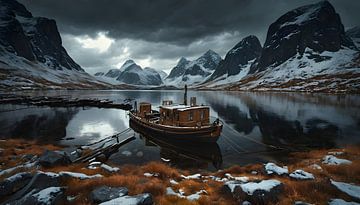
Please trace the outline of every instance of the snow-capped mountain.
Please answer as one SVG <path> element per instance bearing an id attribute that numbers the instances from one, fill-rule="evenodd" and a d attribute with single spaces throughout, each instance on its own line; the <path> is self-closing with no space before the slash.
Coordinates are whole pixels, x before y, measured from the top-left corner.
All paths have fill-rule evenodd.
<path id="1" fill-rule="evenodd" d="M 168 75 L 167 73 L 162 70 L 157 70 L 155 69 L 159 74 L 162 80 L 164 81 L 165 79 Z"/>
<path id="2" fill-rule="evenodd" d="M 236 90 L 270 90 L 311 91 L 336 92 L 341 91 L 358 92 L 360 89 L 360 55 L 351 38 L 346 35 L 344 28 L 339 15 L 328 1 L 322 1 L 318 3 L 300 7 L 285 14 L 270 25 L 265 43 L 260 56 L 251 66 L 248 74 L 243 77 L 239 82 L 228 85 L 212 85 L 212 88 Z"/>
<path id="3" fill-rule="evenodd" d="M 207 79 L 207 77 L 211 75 L 214 71 L 221 60 L 221 56 L 212 50 L 208 50 L 208 51 L 194 61 L 190 61 L 182 57 L 178 62 L 178 64 L 172 69 L 170 73 L 165 80 L 165 84 L 174 86 L 181 87 L 186 84 L 189 85 L 195 85 L 200 83 Z"/>
<path id="4" fill-rule="evenodd" d="M 0 0 L 0 88 L 7 89 L 16 89 L 21 87 L 34 88 L 68 88 L 66 87 L 77 88 L 105 87 L 109 85 L 98 81 L 83 70 L 67 53 L 62 44 L 62 40 L 54 20 L 41 17 L 35 17 L 21 4 L 14 0 Z"/>
<path id="5" fill-rule="evenodd" d="M 152 85 L 157 86 L 163 84 L 163 82 L 161 76 L 157 70 L 152 68 L 147 67 L 143 69 L 132 60 L 128 60 L 119 68 L 121 69 L 111 69 L 105 74 L 102 72 L 95 73 L 95 77 L 96 76 L 98 80 L 112 84 L 116 85 L 117 84 L 122 84 L 122 83 L 134 85 Z"/>
<path id="6" fill-rule="evenodd" d="M 355 26 L 357 27 L 354 27 L 350 29 L 349 28 L 346 32 L 346 35 L 352 38 L 355 44 L 359 49 L 360 47 L 360 28 L 359 26 Z"/>
<path id="7" fill-rule="evenodd" d="M 226 54 L 225 59 L 220 61 L 219 65 L 216 68 L 214 72 L 206 81 L 207 84 L 225 84 L 231 82 L 236 82 L 248 74 L 250 66 L 254 61 L 256 59 L 260 56 L 262 48 L 260 42 L 256 36 L 250 35 L 243 39 L 237 44 Z"/>

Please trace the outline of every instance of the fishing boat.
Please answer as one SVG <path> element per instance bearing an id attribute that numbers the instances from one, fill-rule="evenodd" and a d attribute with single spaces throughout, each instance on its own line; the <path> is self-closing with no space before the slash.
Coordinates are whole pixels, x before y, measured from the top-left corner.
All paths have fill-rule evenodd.
<path id="1" fill-rule="evenodd" d="M 223 126 L 222 122 L 218 119 L 210 123 L 210 107 L 203 105 L 197 105 L 196 101 L 196 97 L 190 97 L 190 104 L 187 103 L 187 88 L 185 85 L 184 104 L 175 104 L 170 100 L 164 100 L 158 110 L 160 111 L 152 110 L 152 105 L 146 102 L 142 102 L 137 105 L 136 100 L 135 102 L 134 109 L 130 111 L 129 115 L 130 117 L 130 126 L 136 127 L 154 136 L 155 136 L 171 140 L 192 141 L 211 142 L 216 142 L 220 136 Z"/>

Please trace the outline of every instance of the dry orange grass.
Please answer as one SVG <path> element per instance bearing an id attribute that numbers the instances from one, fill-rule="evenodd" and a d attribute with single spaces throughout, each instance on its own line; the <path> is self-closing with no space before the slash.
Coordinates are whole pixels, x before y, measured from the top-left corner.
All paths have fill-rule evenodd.
<path id="1" fill-rule="evenodd" d="M 169 166 L 160 162 L 152 162 L 141 166 L 125 165 L 120 167 L 120 171 L 116 173 L 109 173 L 99 168 L 95 170 L 87 169 L 87 164 L 83 163 L 74 164 L 67 166 L 60 166 L 41 170 L 46 171 L 56 172 L 65 171 L 78 172 L 90 175 L 101 173 L 104 177 L 94 179 L 82 180 L 71 178 L 62 180 L 63 185 L 68 187 L 66 194 L 69 196 L 78 196 L 71 204 L 91 204 L 89 197 L 89 193 L 97 187 L 104 185 L 115 187 L 123 186 L 129 188 L 129 195 L 134 195 L 142 193 L 152 193 L 156 204 L 200 205 L 225 204 L 236 204 L 240 203 L 222 191 L 223 183 L 214 181 L 210 179 L 205 182 L 201 179 L 187 180 L 180 177 L 182 175 L 188 175 L 193 174 L 186 170 L 180 170 Z M 202 175 L 211 175 L 219 177 L 225 177 L 226 172 L 234 176 L 247 176 L 253 179 L 279 179 L 284 185 L 284 191 L 279 197 L 279 201 L 275 203 L 280 205 L 291 204 L 299 200 L 319 205 L 326 204 L 330 198 L 341 198 L 350 201 L 350 197 L 339 191 L 330 183 L 330 179 L 345 182 L 360 184 L 360 146 L 351 146 L 344 149 L 320 150 L 316 150 L 305 152 L 292 153 L 289 157 L 287 166 L 290 172 L 300 168 L 315 175 L 315 180 L 301 181 L 292 179 L 287 176 L 269 176 L 264 172 L 264 168 L 262 164 L 255 164 L 244 166 L 234 166 L 219 172 L 209 173 L 202 172 Z M 13 155 L 32 154 L 40 154 L 46 149 L 56 150 L 61 148 L 50 145 L 38 145 L 34 142 L 14 141 L 0 141 L 0 147 L 4 149 L 1 159 L 7 167 L 20 162 L 8 158 Z M 330 166 L 322 164 L 322 159 L 330 151 L 344 151 L 344 154 L 336 156 L 340 158 L 351 160 L 353 163 L 349 165 Z M 176 193 L 181 189 L 188 195 L 193 194 L 201 190 L 206 190 L 207 194 L 202 195 L 198 201 L 189 201 L 186 199 L 175 196 L 166 195 L 166 187 L 171 187 Z M 147 172 L 160 175 L 156 177 L 147 177 L 143 175 Z M 314 164 L 320 165 L 323 169 L 319 170 L 309 167 Z M 174 185 L 168 181 L 172 179 L 177 180 L 179 184 Z M 251 174 L 252 171 L 258 171 L 256 175 Z M 16 146 L 24 146 L 19 148 Z"/>

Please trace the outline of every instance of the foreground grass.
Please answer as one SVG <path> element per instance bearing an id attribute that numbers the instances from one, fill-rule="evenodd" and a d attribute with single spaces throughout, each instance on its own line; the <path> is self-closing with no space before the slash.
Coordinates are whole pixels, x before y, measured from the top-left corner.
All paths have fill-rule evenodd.
<path id="1" fill-rule="evenodd" d="M 93 170 L 86 168 L 88 164 L 80 163 L 67 166 L 61 166 L 45 169 L 40 167 L 40 170 L 54 172 L 65 171 L 78 172 L 90 175 L 95 174 L 101 174 L 105 177 L 95 179 L 81 180 L 72 178 L 62 181 L 63 185 L 68 187 L 66 192 L 67 196 L 72 196 L 76 197 L 70 204 L 91 204 L 89 197 L 89 193 L 95 188 L 102 185 L 112 186 L 116 187 L 121 186 L 126 186 L 129 190 L 129 196 L 146 192 L 151 193 L 154 198 L 156 204 L 169 204 L 194 205 L 217 204 L 240 204 L 230 195 L 223 192 L 223 182 L 219 182 L 208 178 L 194 179 L 183 179 L 180 175 L 188 175 L 195 174 L 185 170 L 177 169 L 160 162 L 151 162 L 142 166 L 128 165 L 124 165 L 120 167 L 120 171 L 115 173 L 110 173 L 100 169 Z M 234 166 L 224 170 L 216 172 L 201 171 L 201 176 L 214 176 L 223 178 L 227 172 L 234 176 L 248 176 L 250 180 L 273 179 L 279 179 L 284 185 L 284 191 L 280 194 L 278 202 L 273 203 L 283 205 L 288 204 L 292 204 L 296 201 L 303 201 L 315 204 L 326 204 L 331 198 L 340 198 L 351 201 L 350 197 L 345 194 L 338 191 L 335 187 L 330 184 L 330 179 L 351 183 L 360 184 L 360 145 L 343 148 L 342 149 L 318 150 L 307 152 L 292 153 L 289 157 L 288 167 L 290 172 L 300 169 L 314 174 L 315 178 L 314 180 L 301 181 L 292 179 L 286 176 L 270 176 L 265 173 L 262 164 L 253 164 L 245 166 Z M 51 145 L 44 145 L 26 141 L 16 140 L 8 140 L 6 141 L 0 141 L 1 155 L 0 162 L 2 170 L 12 167 L 25 162 L 22 156 L 26 154 L 40 155 L 45 149 L 58 150 L 62 148 Z M 346 165 L 326 165 L 321 162 L 323 157 L 330 152 L 338 151 L 345 152 L 340 157 L 352 161 L 352 164 Z M 177 192 L 181 189 L 186 195 L 190 195 L 202 190 L 206 190 L 207 194 L 202 195 L 199 200 L 192 201 L 176 196 L 166 195 L 166 187 L 170 187 Z M 24 171 L 21 168 L 10 173 L 0 176 L 0 181 L 17 172 Z M 150 173 L 157 174 L 157 176 L 149 177 L 144 176 L 144 173 Z M 312 168 L 314 164 L 320 165 L 321 169 Z M 170 180 L 176 180 L 178 184 L 170 183 Z"/>

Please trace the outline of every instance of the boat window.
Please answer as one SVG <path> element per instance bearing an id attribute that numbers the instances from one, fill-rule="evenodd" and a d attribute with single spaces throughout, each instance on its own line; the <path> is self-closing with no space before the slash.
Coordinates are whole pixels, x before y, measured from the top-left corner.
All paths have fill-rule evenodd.
<path id="1" fill-rule="evenodd" d="M 189 113 L 189 121 L 192 121 L 193 119 L 193 112 L 191 110 Z"/>
<path id="2" fill-rule="evenodd" d="M 200 116 L 201 120 L 203 120 L 205 116 L 205 110 L 201 110 Z"/>

